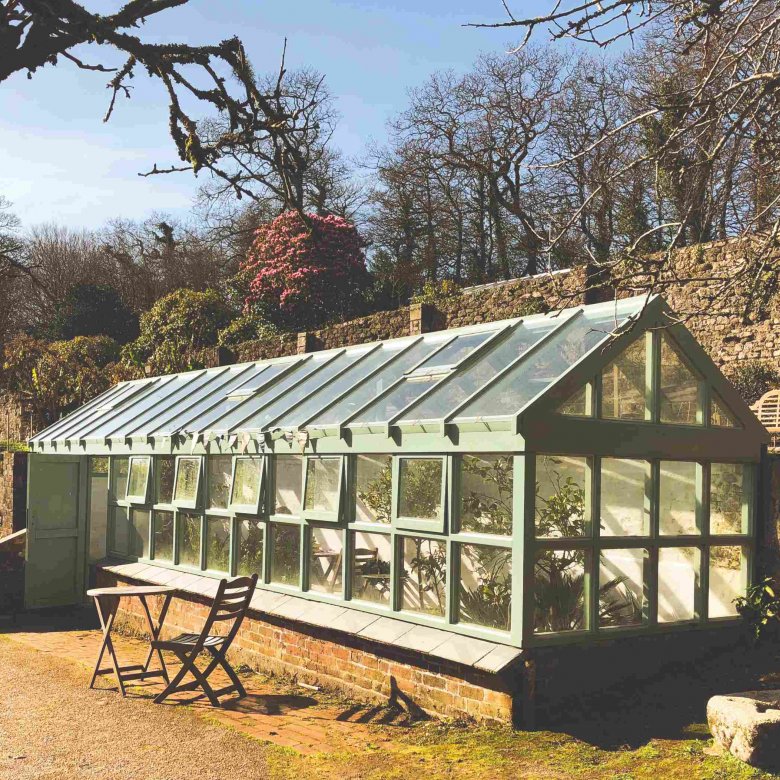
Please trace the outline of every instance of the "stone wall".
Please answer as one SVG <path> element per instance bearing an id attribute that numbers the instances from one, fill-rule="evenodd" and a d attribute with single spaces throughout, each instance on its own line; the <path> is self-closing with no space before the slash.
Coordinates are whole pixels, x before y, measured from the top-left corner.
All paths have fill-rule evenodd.
<path id="1" fill-rule="evenodd" d="M 416 710 L 451 717 L 498 723 L 512 723 L 515 698 L 512 691 L 513 678 L 481 671 L 470 667 L 340 632 L 250 611 L 232 647 L 231 658 L 235 663 L 244 663 L 256 670 L 293 677 L 305 683 L 321 685 L 364 701 L 386 704 L 392 702 L 412 712 Z M 164 637 L 182 632 L 199 633 L 209 612 L 209 600 L 180 592 L 172 602 L 165 622 Z M 145 623 L 141 606 L 136 599 L 121 600 L 117 619 L 119 627 L 131 632 L 144 631 Z M 99 587 L 141 583 L 98 569 L 97 582 Z M 154 603 L 151 608 L 155 614 L 159 611 L 160 603 Z"/>
<path id="2" fill-rule="evenodd" d="M 26 492 L 27 470 L 27 453 L 17 452 L 0 452 L 0 538 L 26 527 Z"/>
<path id="3" fill-rule="evenodd" d="M 5 442 L 25 442 L 40 426 L 29 405 L 23 399 L 12 393 L 4 394 L 0 393 L 0 446 Z"/>
<path id="4" fill-rule="evenodd" d="M 285 334 L 268 339 L 248 342 L 233 348 L 229 363 L 274 358 L 299 352 L 327 349 L 510 318 L 561 306 L 579 305 L 585 302 L 585 280 L 583 268 L 465 288 L 460 294 L 425 305 L 417 304 L 374 314 L 304 334 Z M 714 278 L 718 284 L 730 284 L 746 266 L 749 247 L 738 241 L 720 241 L 679 250 L 674 257 L 671 272 L 664 283 L 662 292 L 712 358 L 726 373 L 739 362 L 760 360 L 780 364 L 780 290 L 775 289 L 776 281 L 765 280 L 761 292 L 764 299 L 758 306 L 752 306 L 748 320 L 743 317 L 745 305 L 755 292 L 751 285 L 739 281 L 713 301 L 715 287 L 710 280 Z M 637 276 L 620 291 L 619 297 L 646 292 L 641 276 Z M 203 353 L 208 365 L 223 365 L 226 359 L 217 349 Z M 616 294 L 609 286 L 589 293 L 589 299 L 610 299 Z"/>

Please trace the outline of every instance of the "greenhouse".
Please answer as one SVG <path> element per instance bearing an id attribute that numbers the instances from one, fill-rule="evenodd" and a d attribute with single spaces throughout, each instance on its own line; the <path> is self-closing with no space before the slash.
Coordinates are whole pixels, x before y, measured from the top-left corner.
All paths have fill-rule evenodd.
<path id="1" fill-rule="evenodd" d="M 734 623 L 735 600 L 752 580 L 762 503 L 762 470 L 767 434 L 742 399 L 660 297 L 640 297 L 366 344 L 120 383 L 30 440 L 27 600 L 30 607 L 83 600 L 90 566 L 126 560 L 210 578 L 259 572 L 259 599 L 279 593 L 519 648 Z"/>

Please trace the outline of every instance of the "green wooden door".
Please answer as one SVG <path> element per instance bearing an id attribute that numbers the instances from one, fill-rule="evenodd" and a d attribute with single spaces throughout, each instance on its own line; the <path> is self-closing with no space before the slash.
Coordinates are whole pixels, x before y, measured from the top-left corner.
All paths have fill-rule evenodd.
<path id="1" fill-rule="evenodd" d="M 84 598 L 85 577 L 87 466 L 86 458 L 75 456 L 52 456 L 31 454 L 29 458 L 27 516 L 28 521 L 25 603 L 28 608 L 69 605 L 81 602 Z"/>

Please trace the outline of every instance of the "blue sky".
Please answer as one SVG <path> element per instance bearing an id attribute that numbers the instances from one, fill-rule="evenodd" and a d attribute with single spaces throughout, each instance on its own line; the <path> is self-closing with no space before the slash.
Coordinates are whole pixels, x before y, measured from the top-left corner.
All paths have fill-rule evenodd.
<path id="1" fill-rule="evenodd" d="M 501 0 L 260 0 L 192 0 L 187 6 L 167 12 L 148 24 L 143 34 L 163 40 L 183 40 L 194 45 L 240 35 L 258 72 L 277 69 L 285 36 L 288 40 L 288 67 L 309 66 L 324 73 L 342 117 L 335 141 L 347 155 L 359 155 L 370 139 L 382 141 L 386 120 L 406 104 L 406 90 L 424 81 L 431 72 L 445 68 L 466 69 L 480 51 L 506 49 L 517 36 L 509 32 L 464 28 L 464 22 L 503 19 Z M 74 227 L 93 228 L 116 216 L 140 219 L 153 212 L 186 215 L 199 183 L 191 174 L 139 178 L 137 172 L 175 161 L 167 132 L 166 104 L 160 85 L 143 75 L 136 76 L 133 99 L 119 101 L 114 118 L 106 125 L 102 121 L 108 95 L 103 74 L 83 72 L 64 62 L 37 72 L 31 81 L 20 73 L 0 85 L 0 193 L 10 199 L 25 225 L 54 221 Z M 550 5 L 543 0 L 515 0 L 514 9 L 532 13 Z M 108 0 L 83 0 L 92 11 L 109 12 L 122 4 Z M 96 58 L 87 46 L 82 56 Z"/>

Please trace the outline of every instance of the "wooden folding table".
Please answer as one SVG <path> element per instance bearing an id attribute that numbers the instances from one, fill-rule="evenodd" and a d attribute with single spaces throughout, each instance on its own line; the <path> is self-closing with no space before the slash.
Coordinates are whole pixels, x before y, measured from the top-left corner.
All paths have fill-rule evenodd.
<path id="1" fill-rule="evenodd" d="M 160 677 L 169 683 L 169 677 L 161 651 L 150 647 L 145 663 L 132 665 L 121 666 L 111 639 L 111 632 L 118 607 L 120 598 L 139 598 L 145 614 L 150 634 L 150 643 L 159 638 L 172 596 L 176 592 L 175 588 L 164 586 L 139 586 L 135 587 L 110 587 L 87 590 L 87 596 L 94 598 L 103 634 L 103 639 L 89 688 L 93 688 L 97 676 L 115 673 L 122 696 L 126 696 L 125 685 L 128 682 Z M 165 596 L 157 622 L 153 621 L 146 597 L 159 595 Z M 149 666 L 156 651 L 161 668 L 157 670 L 150 670 Z M 107 650 L 113 666 L 107 668 L 101 668 L 103 657 Z"/>

